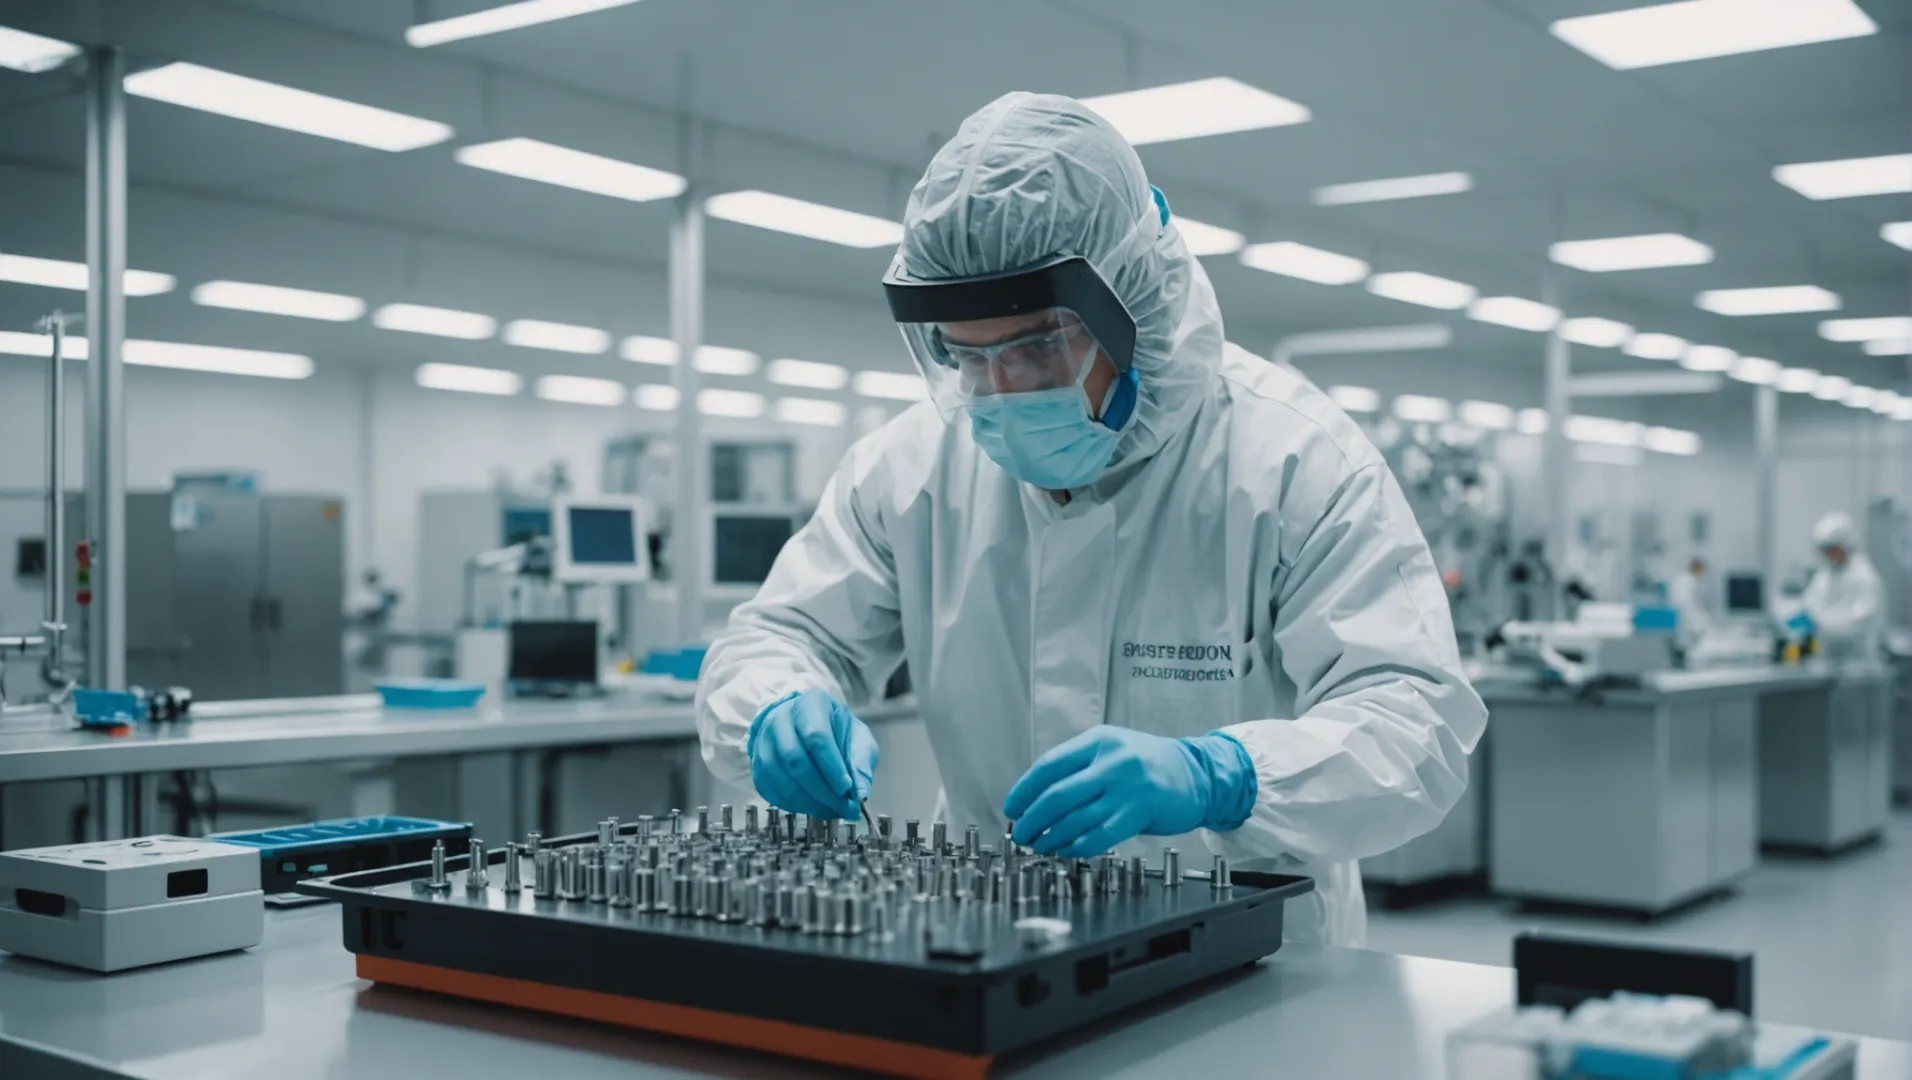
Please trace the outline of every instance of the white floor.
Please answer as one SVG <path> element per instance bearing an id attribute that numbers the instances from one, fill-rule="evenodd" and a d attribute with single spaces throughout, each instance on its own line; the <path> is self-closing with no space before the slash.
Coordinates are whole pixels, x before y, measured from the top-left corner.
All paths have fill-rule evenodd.
<path id="1" fill-rule="evenodd" d="M 1614 917 L 1524 913 L 1512 904 L 1488 898 L 1455 899 L 1401 911 L 1370 910 L 1370 949 L 1482 963 L 1510 964 L 1512 936 L 1525 929 L 1573 933 L 1755 953 L 1755 1011 L 1759 1018 L 1912 1041 L 1912 812 L 1899 811 L 1884 842 L 1826 861 L 1768 857 L 1734 894 L 1645 925 Z"/>

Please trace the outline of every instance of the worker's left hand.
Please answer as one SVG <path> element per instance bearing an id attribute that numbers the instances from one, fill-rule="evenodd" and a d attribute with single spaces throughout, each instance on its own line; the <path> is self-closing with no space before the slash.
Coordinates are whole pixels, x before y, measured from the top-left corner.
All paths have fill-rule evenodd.
<path id="1" fill-rule="evenodd" d="M 1216 734 L 1187 739 L 1176 739 L 1105 725 L 1080 734 L 1043 755 L 1012 788 L 1004 803 L 1005 816 L 1014 821 L 1013 839 L 1041 854 L 1083 858 L 1099 854 L 1136 835 L 1179 835 L 1200 827 L 1235 828 L 1246 818 L 1254 800 L 1255 777 L 1245 750 L 1232 737 Z"/>

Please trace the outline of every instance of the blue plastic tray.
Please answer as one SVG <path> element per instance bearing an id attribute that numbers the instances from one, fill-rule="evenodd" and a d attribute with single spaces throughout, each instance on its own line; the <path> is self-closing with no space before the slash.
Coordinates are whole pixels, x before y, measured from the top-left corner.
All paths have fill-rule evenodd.
<path id="1" fill-rule="evenodd" d="M 208 839 L 257 848 L 270 855 L 353 842 L 392 838 L 418 833 L 452 834 L 469 829 L 469 824 L 396 816 L 375 816 L 359 818 L 335 819 L 270 829 L 219 834 Z"/>
<path id="2" fill-rule="evenodd" d="M 453 680 L 420 678 L 416 679 L 392 679 L 376 682 L 375 688 L 381 696 L 386 707 L 416 709 L 463 709 L 475 705 L 485 694 L 486 688 L 482 684 Z"/>

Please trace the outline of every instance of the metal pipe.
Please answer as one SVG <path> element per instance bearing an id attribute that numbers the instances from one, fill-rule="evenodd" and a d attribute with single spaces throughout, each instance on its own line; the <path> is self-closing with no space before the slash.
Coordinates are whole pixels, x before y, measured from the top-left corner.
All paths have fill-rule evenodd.
<path id="1" fill-rule="evenodd" d="M 1755 458 L 1758 480 L 1754 487 L 1756 506 L 1755 534 L 1758 565 L 1769 595 L 1773 595 L 1778 579 L 1778 562 L 1776 532 L 1778 527 L 1776 496 L 1778 481 L 1777 445 L 1778 397 L 1776 388 L 1769 383 L 1755 388 L 1754 429 Z"/>
<path id="2" fill-rule="evenodd" d="M 1557 325 L 1547 336 L 1545 352 L 1545 397 L 1549 425 L 1543 439 L 1542 466 L 1546 508 L 1544 549 L 1548 563 L 1555 568 L 1551 605 L 1553 618 L 1566 618 L 1564 589 L 1567 582 L 1565 568 L 1571 564 L 1572 527 L 1570 494 L 1572 487 L 1572 451 L 1567 438 L 1566 429 L 1571 407 L 1571 357 L 1568 344 Z M 1550 275 L 1543 285 L 1544 302 L 1557 308 L 1562 305 Z"/>
<path id="3" fill-rule="evenodd" d="M 86 521 L 92 548 L 91 582 L 92 602 L 88 615 L 87 682 L 100 689 L 122 689 L 126 686 L 125 435 L 123 368 L 126 201 L 125 56 L 116 46 L 91 48 L 87 76 L 87 259 L 89 276 L 87 318 L 90 346 L 87 392 Z"/>
<path id="4" fill-rule="evenodd" d="M 671 533 L 671 578 L 678 601 L 677 633 L 680 641 L 700 641 L 703 631 L 703 567 L 705 560 L 702 511 L 708 501 L 707 458 L 697 401 L 701 380 L 693 362 L 703 334 L 704 238 L 702 196 L 694 187 L 679 196 L 670 235 L 669 262 L 670 325 L 678 356 L 673 377 L 678 393 L 674 431 L 677 488 Z"/>
<path id="5" fill-rule="evenodd" d="M 65 535 L 65 473 L 64 464 L 65 398 L 63 365 L 67 315 L 56 310 L 41 320 L 41 326 L 51 337 L 51 349 L 48 399 L 47 508 L 45 576 L 46 596 L 44 629 L 48 640 L 48 650 L 42 666 L 43 676 L 53 694 L 59 696 L 66 683 L 64 664 L 64 637 L 66 629 L 64 611 L 66 542 Z"/>

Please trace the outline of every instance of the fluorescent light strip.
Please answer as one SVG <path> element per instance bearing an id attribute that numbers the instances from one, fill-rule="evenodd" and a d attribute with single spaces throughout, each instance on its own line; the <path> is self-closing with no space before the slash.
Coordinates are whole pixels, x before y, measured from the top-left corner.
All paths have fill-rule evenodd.
<path id="1" fill-rule="evenodd" d="M 1312 200 L 1317 205 L 1341 205 L 1426 197 L 1466 192 L 1472 188 L 1472 176 L 1465 172 L 1440 173 L 1328 185 L 1314 189 Z"/>
<path id="2" fill-rule="evenodd" d="M 1816 386 L 1821 376 L 1817 370 L 1802 368 L 1784 368 L 1776 378 L 1774 384 L 1777 390 L 1788 393 L 1810 393 Z"/>
<path id="3" fill-rule="evenodd" d="M 1702 440 L 1698 434 L 1690 431 L 1660 427 L 1648 427 L 1643 434 L 1642 443 L 1647 450 L 1659 453 L 1683 456 L 1697 455 L 1702 450 Z"/>
<path id="4" fill-rule="evenodd" d="M 547 375 L 539 378 L 534 385 L 534 394 L 544 400 L 562 403 L 592 405 L 607 407 L 624 404 L 630 393 L 624 384 L 613 380 L 567 375 Z"/>
<path id="5" fill-rule="evenodd" d="M 1874 340 L 1912 337 L 1912 316 L 1856 318 L 1826 320 L 1819 323 L 1818 332 L 1823 339 L 1835 342 L 1860 342 Z"/>
<path id="6" fill-rule="evenodd" d="M 857 372 L 852 381 L 852 388 L 857 394 L 868 397 L 902 401 L 917 401 L 927 398 L 927 388 L 921 376 L 878 371 Z"/>
<path id="7" fill-rule="evenodd" d="M 1508 406 L 1492 402 L 1468 400 L 1460 403 L 1457 417 L 1464 423 L 1485 429 L 1499 431 L 1508 430 L 1514 426 L 1516 419 L 1515 410 Z"/>
<path id="8" fill-rule="evenodd" d="M 1330 354 L 1397 352 L 1446 348 L 1452 341 L 1452 328 L 1445 323 L 1424 323 L 1395 326 L 1356 328 L 1310 332 L 1292 335 L 1282 339 L 1277 349 L 1289 357 Z"/>
<path id="9" fill-rule="evenodd" d="M 1607 445 L 1629 447 L 1640 445 L 1645 428 L 1641 424 L 1607 418 L 1583 415 L 1570 415 L 1565 426 L 1565 434 L 1570 441 L 1599 443 Z"/>
<path id="10" fill-rule="evenodd" d="M 1251 268 L 1329 285 L 1343 285 L 1361 281 L 1369 275 L 1369 265 L 1362 260 L 1290 241 L 1250 244 L 1238 256 L 1241 263 Z"/>
<path id="11" fill-rule="evenodd" d="M 832 427 L 841 426 L 847 422 L 848 414 L 847 407 L 841 403 L 827 400 L 796 398 L 783 398 L 776 401 L 773 410 L 774 418 L 783 422 Z"/>
<path id="12" fill-rule="evenodd" d="M 1329 397 L 1343 411 L 1351 413 L 1374 413 L 1380 409 L 1380 394 L 1371 388 L 1345 385 L 1331 386 L 1327 391 Z"/>
<path id="13" fill-rule="evenodd" d="M 1468 307 L 1478 294 L 1474 287 L 1460 282 L 1414 271 L 1399 271 L 1375 274 L 1367 279 L 1366 287 L 1369 292 L 1383 297 L 1443 310 L 1456 310 Z"/>
<path id="14" fill-rule="evenodd" d="M 674 386 L 666 384 L 643 384 L 636 387 L 633 396 L 634 403 L 640 408 L 655 411 L 672 411 L 676 409 L 681 399 L 680 391 Z"/>
<path id="15" fill-rule="evenodd" d="M 639 0 L 523 0 L 450 18 L 412 25 L 404 32 L 407 43 L 415 47 L 422 48 L 508 31 L 635 3 Z"/>
<path id="16" fill-rule="evenodd" d="M 1103 117 L 1134 146 L 1302 123 L 1312 118 L 1309 108 L 1225 76 L 1083 99 L 1083 103 Z"/>
<path id="17" fill-rule="evenodd" d="M 706 415 L 746 419 L 762 417 L 765 407 L 765 398 L 759 393 L 722 389 L 705 389 L 699 391 L 697 397 L 698 411 Z"/>
<path id="18" fill-rule="evenodd" d="M 670 339 L 643 335 L 632 335 L 624 338 L 620 344 L 620 356 L 625 360 L 659 366 L 673 366 L 677 362 L 678 352 L 676 342 Z"/>
<path id="19" fill-rule="evenodd" d="M 1836 401 L 1840 400 L 1853 384 L 1850 379 L 1839 376 L 1824 375 L 1820 377 L 1809 392 L 1811 396 L 1819 400 Z"/>
<path id="20" fill-rule="evenodd" d="M 132 339 L 124 341 L 122 356 L 124 363 L 132 365 L 290 380 L 300 380 L 309 377 L 315 369 L 311 358 L 303 355 L 269 351 Z"/>
<path id="21" fill-rule="evenodd" d="M 1912 153 L 1873 157 L 1782 165 L 1773 170 L 1773 176 L 1780 183 L 1813 200 L 1824 200 L 1912 192 Z"/>
<path id="22" fill-rule="evenodd" d="M 758 190 L 746 190 L 713 196 L 704 202 L 707 215 L 719 219 L 855 248 L 876 248 L 896 245 L 902 241 L 903 228 L 898 222 Z"/>
<path id="23" fill-rule="evenodd" d="M 1468 316 L 1476 320 L 1533 332 L 1545 332 L 1555 328 L 1561 317 L 1560 309 L 1523 298 L 1502 296 L 1481 298 L 1473 302 L 1468 309 Z"/>
<path id="24" fill-rule="evenodd" d="M 1673 361 L 1678 360 L 1685 352 L 1689 344 L 1686 340 L 1673 335 L 1661 333 L 1636 333 L 1624 344 L 1623 351 L 1626 355 L 1647 359 Z"/>
<path id="25" fill-rule="evenodd" d="M 1738 356 L 1732 349 L 1714 345 L 1690 345 L 1680 358 L 1681 366 L 1691 371 L 1708 372 L 1728 372 Z"/>
<path id="26" fill-rule="evenodd" d="M 57 68 L 82 51 L 77 45 L 11 28 L 0 26 L 0 66 L 27 74 L 37 74 Z"/>
<path id="27" fill-rule="evenodd" d="M 1703 291 L 1696 296 L 1695 303 L 1700 309 L 1727 316 L 1745 316 L 1830 311 L 1840 309 L 1841 297 L 1817 285 L 1785 286 Z"/>
<path id="28" fill-rule="evenodd" d="M 1850 0 L 1686 0 L 1555 21 L 1549 29 L 1555 36 L 1611 68 L 1626 70 L 1876 34 L 1878 26 Z"/>
<path id="29" fill-rule="evenodd" d="M 1245 237 L 1239 232 L 1176 215 L 1171 217 L 1171 223 L 1175 225 L 1190 253 L 1198 257 L 1237 253 L 1246 243 Z"/>
<path id="30" fill-rule="evenodd" d="M 483 340 L 491 338 L 496 332 L 497 324 L 494 318 L 480 313 L 403 303 L 381 306 L 372 315 L 372 324 L 381 329 L 438 336 L 464 340 Z"/>
<path id="31" fill-rule="evenodd" d="M 1767 385 L 1776 383 L 1782 369 L 1780 364 L 1772 360 L 1756 357 L 1739 357 L 1733 361 L 1727 372 L 1730 378 L 1753 385 Z"/>
<path id="32" fill-rule="evenodd" d="M 1578 317 L 1564 320 L 1559 326 L 1560 336 L 1569 342 L 1589 347 L 1612 348 L 1620 346 L 1630 338 L 1633 329 L 1629 325 L 1608 319 L 1596 317 Z"/>
<path id="33" fill-rule="evenodd" d="M 597 328 L 537 320 L 519 319 L 506 323 L 503 333 L 503 342 L 515 346 L 589 355 L 602 354 L 610 348 L 611 338 L 607 332 Z"/>
<path id="34" fill-rule="evenodd" d="M 517 395 L 522 389 L 522 379 L 517 373 L 504 370 L 443 363 L 425 363 L 416 368 L 415 379 L 417 385 L 424 388 L 499 396 Z"/>
<path id="35" fill-rule="evenodd" d="M 687 183 L 682 176 L 625 161 L 521 137 L 457 148 L 454 154 L 456 161 L 471 167 L 596 194 L 638 202 L 675 197 L 684 191 Z"/>
<path id="36" fill-rule="evenodd" d="M 204 306 L 334 322 L 351 322 L 362 316 L 366 307 L 365 300 L 351 296 L 246 282 L 216 280 L 199 284 L 190 292 L 193 303 Z"/>
<path id="37" fill-rule="evenodd" d="M 451 139 L 454 129 L 442 123 L 195 65 L 181 61 L 127 76 L 123 83 L 127 93 L 243 120 L 391 152 L 407 151 Z"/>
<path id="38" fill-rule="evenodd" d="M 43 359 L 51 358 L 51 338 L 43 334 L 0 330 L 0 353 Z M 67 336 L 64 340 L 64 360 L 86 360 L 89 354 L 88 338 L 74 336 Z"/>
<path id="39" fill-rule="evenodd" d="M 1882 239 L 1903 249 L 1912 250 L 1912 221 L 1889 223 L 1881 227 L 1880 234 Z"/>
<path id="40" fill-rule="evenodd" d="M 1524 408 L 1519 411 L 1516 418 L 1516 430 L 1525 435 L 1544 435 L 1550 427 L 1550 416 L 1546 409 L 1539 408 Z"/>
<path id="41" fill-rule="evenodd" d="M 1905 399 L 1895 392 L 1881 389 L 1875 392 L 1874 399 L 1870 407 L 1872 411 L 1884 416 L 1895 416 Z"/>
<path id="42" fill-rule="evenodd" d="M 1843 404 L 1853 408 L 1866 409 L 1870 408 L 1875 398 L 1875 391 L 1868 387 L 1857 385 L 1848 388 L 1839 400 Z"/>
<path id="43" fill-rule="evenodd" d="M 1392 408 L 1394 415 L 1403 421 L 1425 423 L 1443 423 L 1452 418 L 1452 405 L 1444 399 L 1415 395 L 1401 395 L 1394 398 Z"/>
<path id="44" fill-rule="evenodd" d="M 1713 261 L 1714 253 L 1710 247 L 1696 240 L 1679 234 L 1661 233 L 1587 240 L 1563 241 L 1550 244 L 1548 255 L 1551 261 L 1588 272 L 1609 272 L 1703 264 Z"/>
<path id="45" fill-rule="evenodd" d="M 1867 356 L 1893 356 L 1912 355 L 1912 338 L 1903 338 L 1893 339 L 1887 338 L 1870 340 L 1863 343 L 1862 350 Z"/>
<path id="46" fill-rule="evenodd" d="M 849 383 L 849 371 L 840 365 L 785 358 L 772 360 L 765 371 L 768 381 L 779 385 L 824 390 L 840 390 Z"/>
<path id="47" fill-rule="evenodd" d="M 743 349 L 711 345 L 701 345 L 697 350 L 693 367 L 701 373 L 738 377 L 745 377 L 755 374 L 759 369 L 761 362 L 757 354 Z"/>
<path id="48" fill-rule="evenodd" d="M 88 268 L 86 263 L 0 253 L 0 280 L 17 283 L 86 292 L 89 286 Z M 131 297 L 155 295 L 171 291 L 176 283 L 172 275 L 152 271 L 128 269 L 123 273 L 122 286 L 124 295 Z"/>

